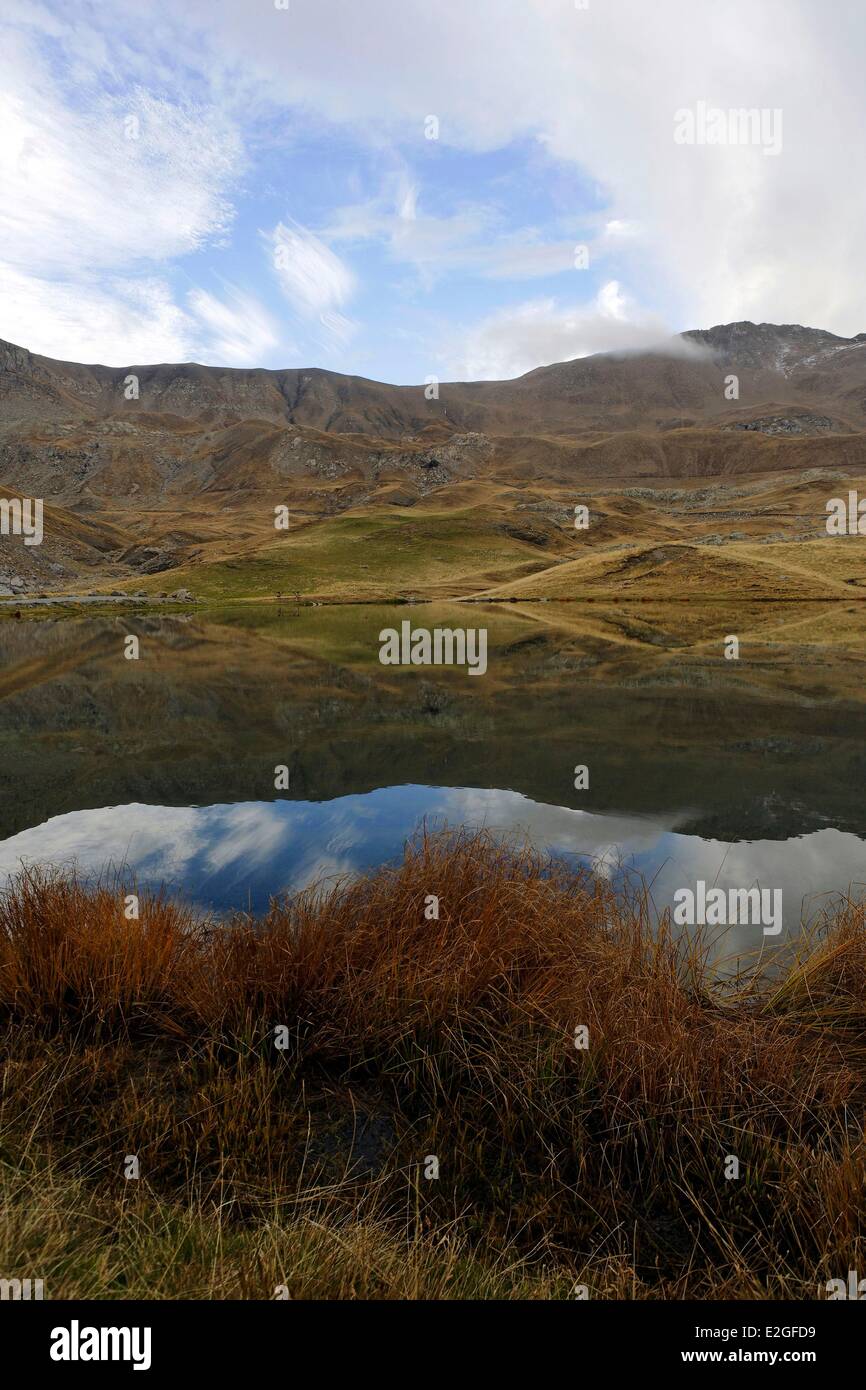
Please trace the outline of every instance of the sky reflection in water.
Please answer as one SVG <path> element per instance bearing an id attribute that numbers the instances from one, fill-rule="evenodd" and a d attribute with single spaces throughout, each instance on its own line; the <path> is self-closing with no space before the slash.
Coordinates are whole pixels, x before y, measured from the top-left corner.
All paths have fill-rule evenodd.
<path id="1" fill-rule="evenodd" d="M 8 875 L 25 862 L 67 865 L 98 874 L 107 866 L 126 866 L 141 885 L 165 885 L 205 908 L 262 910 L 272 894 L 295 891 L 311 882 L 359 873 L 400 856 L 405 842 L 422 825 L 481 826 L 523 838 L 563 856 L 588 856 L 613 877 L 624 867 L 653 883 L 653 898 L 659 909 L 672 902 L 674 891 L 702 879 L 723 888 L 757 886 L 783 889 L 785 934 L 796 932 L 803 916 L 812 917 L 823 905 L 818 895 L 851 887 L 856 892 L 864 877 L 864 842 L 856 835 L 827 828 L 792 839 L 725 842 L 677 832 L 675 822 L 599 814 L 541 804 L 513 791 L 406 785 L 320 802 L 282 800 L 196 807 L 170 807 L 139 804 L 84 810 L 62 815 L 0 842 L 0 875 Z M 723 952 L 747 952 L 763 944 L 760 926 L 742 926 L 729 930 Z"/>

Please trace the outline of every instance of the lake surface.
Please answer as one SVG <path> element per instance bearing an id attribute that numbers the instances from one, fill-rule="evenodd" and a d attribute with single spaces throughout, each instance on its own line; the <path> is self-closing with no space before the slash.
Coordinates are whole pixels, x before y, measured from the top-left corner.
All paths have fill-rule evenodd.
<path id="1" fill-rule="evenodd" d="M 785 931 L 772 942 L 756 924 L 714 929 L 720 953 L 751 951 L 794 934 L 840 891 L 859 895 L 866 880 L 866 705 L 858 634 L 831 649 L 825 643 L 827 610 L 712 612 L 654 609 L 626 613 L 563 604 L 523 608 L 455 605 L 286 610 L 257 606 L 193 615 L 106 615 L 1 624 L 0 634 L 0 880 L 24 863 L 72 865 L 95 874 L 118 868 L 208 909 L 263 909 L 270 896 L 370 869 L 397 858 L 420 826 L 481 826 L 573 860 L 592 862 L 608 876 L 649 881 L 659 911 L 700 880 L 722 888 L 782 889 Z M 382 667 L 377 634 L 409 615 L 416 626 L 486 626 L 489 670 L 473 679 L 463 669 Z M 722 638 L 741 632 L 741 661 L 724 661 Z M 139 635 L 139 661 L 124 659 L 124 637 Z M 278 765 L 289 768 L 289 790 L 273 789 Z M 589 768 L 589 787 L 574 786 L 578 765 Z"/>

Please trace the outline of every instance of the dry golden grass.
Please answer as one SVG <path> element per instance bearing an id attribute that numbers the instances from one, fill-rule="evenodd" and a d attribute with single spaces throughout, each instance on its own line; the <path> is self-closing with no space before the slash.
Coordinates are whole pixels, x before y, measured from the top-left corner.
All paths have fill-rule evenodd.
<path id="1" fill-rule="evenodd" d="M 397 869 L 274 905 L 261 921 L 204 922 L 168 901 L 142 896 L 140 920 L 125 921 L 121 888 L 30 874 L 19 879 L 0 903 L 0 1018 L 5 1029 L 0 1151 L 5 1199 L 0 1257 L 6 1277 L 22 1270 L 46 1279 L 48 1296 L 269 1297 L 282 1284 L 292 1297 L 566 1297 L 581 1282 L 593 1297 L 819 1297 L 825 1281 L 863 1264 L 866 919 L 853 905 L 781 971 L 716 978 L 697 944 L 679 943 L 640 897 L 623 903 L 605 882 L 479 835 L 420 839 Z M 141 1178 L 125 1181 L 124 1156 L 139 1157 Z M 424 916 L 429 893 L 440 897 L 439 921 Z M 740 1178 L 725 1179 L 726 1155 L 740 1160 Z M 429 1155 L 439 1158 L 439 1180 L 424 1177 Z M 580 1024 L 589 1028 L 588 1049 L 573 1045 Z"/>

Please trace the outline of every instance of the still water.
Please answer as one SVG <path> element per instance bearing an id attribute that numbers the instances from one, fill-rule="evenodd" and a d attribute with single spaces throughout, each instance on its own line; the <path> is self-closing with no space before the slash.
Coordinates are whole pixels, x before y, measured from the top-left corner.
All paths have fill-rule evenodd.
<path id="1" fill-rule="evenodd" d="M 821 615 L 802 614 L 795 644 L 767 624 L 767 613 L 738 615 L 749 640 L 741 663 L 725 663 L 715 636 L 731 630 L 731 615 L 641 610 L 637 615 L 451 607 L 416 607 L 414 621 L 489 627 L 488 672 L 476 680 L 459 671 L 394 669 L 378 663 L 378 630 L 399 621 L 400 610 L 366 607 L 285 612 L 257 607 L 195 616 L 109 616 L 4 624 L 0 630 L 0 880 L 26 862 L 70 866 L 94 873 L 117 868 L 207 909 L 262 909 L 275 894 L 365 871 L 397 858 L 420 826 L 484 827 L 619 877 L 643 878 L 659 910 L 671 904 L 678 889 L 703 881 L 724 888 L 782 889 L 785 938 L 821 912 L 831 894 L 859 892 L 866 881 L 863 668 L 855 645 L 836 652 L 802 635 L 821 631 Z M 717 930 L 720 952 L 745 952 L 765 944 L 759 924 Z M 140 635 L 140 660 L 125 661 L 122 641 L 129 630 Z M 278 766 L 289 768 L 289 790 L 274 790 Z M 577 788 L 576 767 L 587 767 L 589 786 Z"/>

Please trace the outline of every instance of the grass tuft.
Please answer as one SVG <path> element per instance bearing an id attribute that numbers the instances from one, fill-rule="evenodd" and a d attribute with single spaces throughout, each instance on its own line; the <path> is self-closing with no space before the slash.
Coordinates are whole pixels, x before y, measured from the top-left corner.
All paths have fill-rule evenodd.
<path id="1" fill-rule="evenodd" d="M 701 943 L 676 937 L 667 918 L 654 921 L 645 895 L 618 896 L 606 881 L 480 833 L 419 837 L 400 864 L 363 879 L 273 902 L 262 919 L 206 920 L 162 897 L 141 894 L 139 920 L 124 919 L 124 887 L 27 871 L 0 898 L 0 1023 L 5 1061 L 0 1112 L 0 1274 L 45 1278 L 47 1297 L 269 1297 L 281 1285 L 295 1298 L 558 1298 L 585 1284 L 593 1298 L 819 1298 L 825 1281 L 866 1265 L 863 1237 L 866 924 L 864 909 L 848 902 L 782 969 L 757 965 L 732 977 L 712 973 Z M 123 1177 L 128 1155 L 140 1161 L 138 1180 Z M 730 1155 L 739 1159 L 740 1177 L 726 1178 Z M 588 1029 L 588 1049 L 574 1046 L 579 1026 Z M 426 912 L 431 894 L 439 898 L 439 919 Z M 435 1155 L 440 1176 L 425 1176 Z"/>

